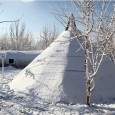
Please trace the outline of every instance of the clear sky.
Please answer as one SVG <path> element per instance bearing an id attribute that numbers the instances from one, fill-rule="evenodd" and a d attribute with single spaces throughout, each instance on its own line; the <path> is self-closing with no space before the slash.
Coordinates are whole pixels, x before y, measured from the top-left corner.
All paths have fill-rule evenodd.
<path id="1" fill-rule="evenodd" d="M 0 15 L 0 21 L 5 20 L 13 20 L 21 18 L 21 22 L 24 22 L 26 24 L 26 28 L 30 30 L 35 36 L 38 36 L 40 32 L 41 30 L 42 32 L 43 26 L 48 25 L 53 26 L 55 24 L 59 29 L 59 31 L 62 31 L 64 29 L 62 25 L 55 19 L 54 15 L 49 12 L 51 12 L 54 10 L 51 8 L 56 8 L 58 6 L 56 1 L 52 1 L 46 0 L 47 1 L 42 0 L 44 1 L 34 0 L 0 0 L 3 3 L 0 8 L 0 13 L 3 9 L 5 11 L 1 14 Z M 10 23 L 5 23 L 0 25 L 0 33 L 4 33 L 8 30 Z"/>
<path id="2" fill-rule="evenodd" d="M 5 20 L 11 20 L 20 19 L 21 17 L 21 22 L 24 22 L 26 25 L 26 29 L 27 29 L 32 32 L 35 37 L 39 35 L 42 30 L 44 26 L 48 25 L 53 26 L 55 24 L 58 28 L 60 32 L 64 29 L 64 28 L 59 21 L 56 20 L 53 14 L 49 13 L 52 12 L 56 12 L 51 8 L 54 8 L 58 10 L 60 9 L 58 3 L 59 1 L 62 8 L 66 7 L 65 5 L 65 1 L 66 1 L 66 4 L 69 9 L 69 11 L 73 12 L 75 10 L 72 6 L 71 8 L 71 2 L 67 3 L 68 0 L 64 0 L 58 0 L 58 2 L 54 0 L 48 1 L 50 0 L 0 0 L 2 4 L 0 7 L 0 12 L 2 12 L 2 14 L 0 14 L 0 21 Z M 0 24 L 0 34 L 3 33 L 5 33 L 9 28 L 10 23 L 3 23 L 5 24 Z M 78 28 L 81 28 L 80 25 L 77 25 Z M 97 7 L 96 9 L 98 9 Z M 113 5 L 112 6 L 113 8 Z"/>

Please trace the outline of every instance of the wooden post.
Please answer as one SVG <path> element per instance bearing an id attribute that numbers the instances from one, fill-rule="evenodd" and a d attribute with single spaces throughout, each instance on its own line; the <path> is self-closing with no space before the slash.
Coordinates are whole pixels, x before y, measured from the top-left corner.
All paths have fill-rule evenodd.
<path id="1" fill-rule="evenodd" d="M 70 24 L 70 17 L 67 24 L 66 28 L 65 26 L 65 30 L 66 32 L 69 28 Z"/>

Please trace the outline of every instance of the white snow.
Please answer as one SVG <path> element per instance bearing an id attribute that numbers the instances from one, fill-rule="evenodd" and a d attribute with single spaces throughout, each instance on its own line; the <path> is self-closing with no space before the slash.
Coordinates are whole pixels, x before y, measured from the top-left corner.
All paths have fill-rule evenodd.
<path id="1" fill-rule="evenodd" d="M 94 103 L 91 104 L 91 107 L 89 107 L 83 104 L 75 104 L 75 105 L 59 103 L 55 104 L 47 103 L 39 98 L 37 98 L 37 101 L 33 99 L 36 97 L 33 95 L 34 96 L 32 100 L 31 95 L 21 96 L 15 95 L 14 92 L 13 94 L 11 89 L 10 91 L 8 85 L 7 87 L 8 82 L 12 80 L 16 74 L 17 74 L 22 70 L 15 69 L 11 67 L 5 67 L 5 78 L 3 79 L 0 72 L 0 107 L 0 115 L 114 115 L 115 113 L 115 100 L 111 101 L 109 101 L 106 103 L 102 102 Z M 1 67 L 0 69 L 1 71 Z M 2 96 L 4 97 L 1 97 Z"/>
<path id="2" fill-rule="evenodd" d="M 8 71 L 14 70 L 18 70 L 14 67 L 12 66 L 8 66 L 3 68 Z M 2 67 L 0 67 L 0 71 L 2 71 Z"/>

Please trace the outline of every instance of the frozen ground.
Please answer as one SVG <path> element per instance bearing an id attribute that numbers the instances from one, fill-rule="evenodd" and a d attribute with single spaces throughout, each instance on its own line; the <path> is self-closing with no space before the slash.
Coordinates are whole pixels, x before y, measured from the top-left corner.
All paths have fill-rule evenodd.
<path id="1" fill-rule="evenodd" d="M 30 95 L 26 95 L 26 97 L 22 94 L 19 96 L 15 95 L 15 94 L 13 91 L 9 90 L 9 88 L 7 84 L 13 79 L 15 75 L 21 71 L 21 70 L 16 69 L 12 67 L 6 67 L 5 70 L 5 76 L 3 79 L 1 73 L 1 67 L 0 70 L 0 115 L 115 115 L 115 101 L 103 103 L 104 102 L 94 103 L 90 106 L 92 107 L 85 106 L 87 105 L 79 104 L 72 105 L 70 104 L 64 104 L 60 102 L 55 104 L 50 103 L 46 103 L 46 102 L 40 99 L 36 100 L 35 101 L 33 96 L 33 98 L 30 98 Z"/>

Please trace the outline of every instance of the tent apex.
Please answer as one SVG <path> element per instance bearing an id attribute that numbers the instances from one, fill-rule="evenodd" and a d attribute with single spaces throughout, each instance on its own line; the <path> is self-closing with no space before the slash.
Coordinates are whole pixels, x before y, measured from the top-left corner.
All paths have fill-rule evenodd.
<path id="1" fill-rule="evenodd" d="M 75 32 L 76 28 L 75 18 L 74 17 L 73 13 L 70 13 L 70 16 L 69 16 L 67 25 L 65 29 L 65 31 L 69 30 Z"/>

